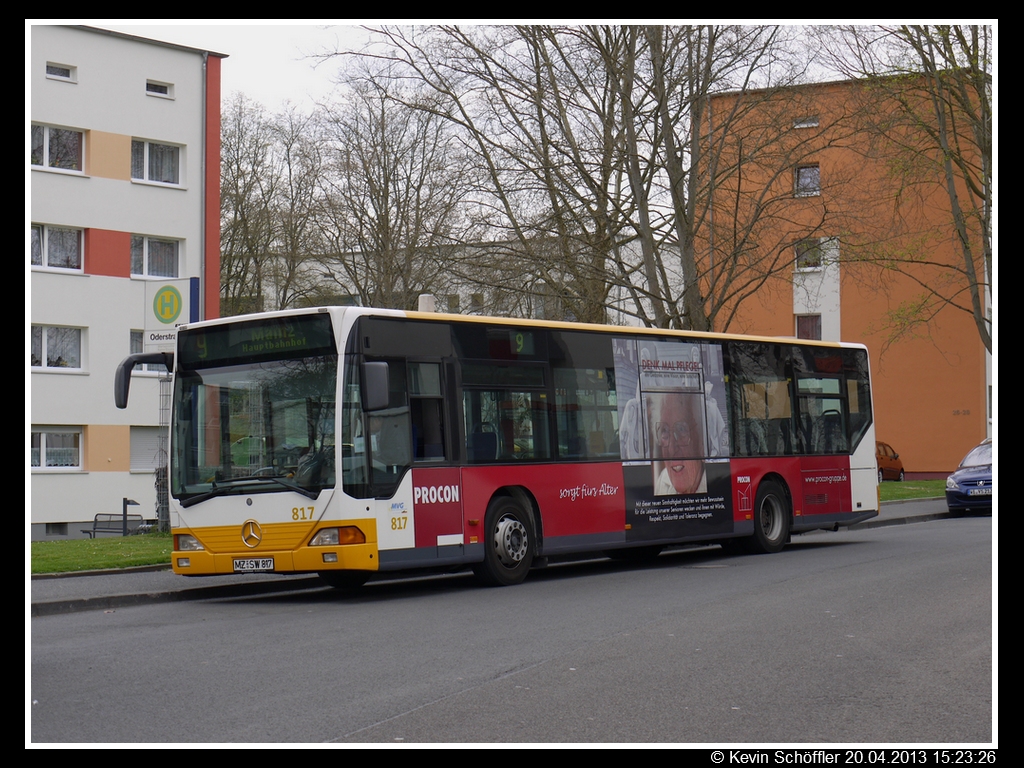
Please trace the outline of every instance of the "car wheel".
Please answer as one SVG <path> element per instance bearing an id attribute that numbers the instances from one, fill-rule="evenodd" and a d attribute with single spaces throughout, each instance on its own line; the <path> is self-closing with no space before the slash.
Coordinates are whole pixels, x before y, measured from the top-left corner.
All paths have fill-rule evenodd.
<path id="1" fill-rule="evenodd" d="M 884 479 L 883 471 L 880 467 L 878 470 L 878 483 L 880 484 L 882 483 Z"/>
<path id="2" fill-rule="evenodd" d="M 761 483 L 759 487 L 755 507 L 754 534 L 748 541 L 751 551 L 758 553 L 775 553 L 781 550 L 789 539 L 790 521 L 790 506 L 784 490 L 778 483 L 769 480 Z"/>
<path id="3" fill-rule="evenodd" d="M 480 581 L 489 586 L 506 586 L 522 583 L 530 568 L 536 552 L 533 515 L 509 497 L 501 497 L 491 501 L 485 519 L 485 553 L 483 562 L 474 567 L 474 571 Z"/>
<path id="4" fill-rule="evenodd" d="M 901 469 L 898 476 L 898 481 L 902 483 L 905 479 L 905 474 L 904 470 Z"/>

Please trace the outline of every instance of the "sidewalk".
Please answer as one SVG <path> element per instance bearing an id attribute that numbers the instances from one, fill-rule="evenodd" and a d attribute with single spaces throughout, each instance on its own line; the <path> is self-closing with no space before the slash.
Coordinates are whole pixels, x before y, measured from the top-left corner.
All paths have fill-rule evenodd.
<path id="1" fill-rule="evenodd" d="M 36 617 L 87 610 L 107 610 L 136 605 L 164 602 L 248 596 L 281 592 L 324 588 L 323 583 L 314 575 L 249 574 L 191 578 L 175 575 L 167 565 L 141 568 L 87 572 L 68 575 L 33 575 L 31 583 L 31 616 Z M 856 530 L 926 521 L 950 516 L 943 498 L 884 503 L 878 517 L 851 527 Z"/>

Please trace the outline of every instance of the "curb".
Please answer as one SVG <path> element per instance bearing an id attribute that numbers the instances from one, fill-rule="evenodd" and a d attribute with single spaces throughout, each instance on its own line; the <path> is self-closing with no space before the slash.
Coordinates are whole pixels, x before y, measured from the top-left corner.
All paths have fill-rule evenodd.
<path id="1" fill-rule="evenodd" d="M 262 582 L 250 584 L 236 584 L 189 588 L 181 590 L 95 597 L 35 603 L 31 604 L 31 617 L 58 615 L 88 610 L 115 610 L 119 608 L 150 604 L 224 598 L 234 598 L 303 590 L 324 587 L 316 575 L 305 578 Z"/>
<path id="2" fill-rule="evenodd" d="M 881 519 L 873 519 L 847 527 L 848 530 L 860 530 L 910 524 L 949 518 L 954 516 L 948 510 L 940 512 L 918 515 L 907 517 L 901 517 Z"/>
<path id="3" fill-rule="evenodd" d="M 110 575 L 116 573 L 138 573 L 168 571 L 172 569 L 170 562 L 165 564 L 142 566 L 134 566 L 122 568 L 64 572 L 56 573 L 31 574 L 31 580 L 45 580 L 89 576 L 99 576 Z"/>

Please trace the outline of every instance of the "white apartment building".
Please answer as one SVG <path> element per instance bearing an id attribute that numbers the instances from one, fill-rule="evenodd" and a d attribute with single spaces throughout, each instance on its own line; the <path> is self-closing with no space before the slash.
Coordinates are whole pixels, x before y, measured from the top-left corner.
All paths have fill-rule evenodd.
<path id="1" fill-rule="evenodd" d="M 139 503 L 129 511 L 155 520 L 160 373 L 136 370 L 130 406 L 122 412 L 113 405 L 114 368 L 129 352 L 158 349 L 176 324 L 219 316 L 219 240 L 220 66 L 225 55 L 88 27 L 33 25 L 29 58 L 30 126 L 30 494 L 32 540 L 81 538 L 97 513 L 120 513 L 124 497 Z"/>

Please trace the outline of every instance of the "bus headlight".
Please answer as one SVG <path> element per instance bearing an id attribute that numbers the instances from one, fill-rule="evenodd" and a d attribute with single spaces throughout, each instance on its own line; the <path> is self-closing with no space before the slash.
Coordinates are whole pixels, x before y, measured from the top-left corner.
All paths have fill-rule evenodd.
<path id="1" fill-rule="evenodd" d="M 310 546 L 332 546 L 354 544 L 362 544 L 366 542 L 365 536 L 361 530 L 354 526 L 347 526 L 343 527 L 320 529 L 310 542 Z"/>
<path id="2" fill-rule="evenodd" d="M 205 549 L 203 545 L 193 536 L 188 534 L 175 534 L 175 551 L 201 551 Z"/>

